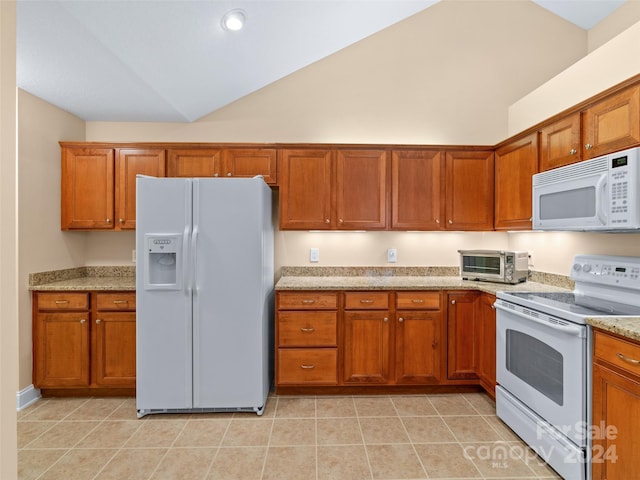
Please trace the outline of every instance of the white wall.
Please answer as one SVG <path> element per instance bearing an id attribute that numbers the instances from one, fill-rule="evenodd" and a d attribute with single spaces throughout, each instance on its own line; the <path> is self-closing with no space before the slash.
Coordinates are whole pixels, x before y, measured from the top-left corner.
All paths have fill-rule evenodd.
<path id="1" fill-rule="evenodd" d="M 623 31 L 640 21 L 640 0 L 628 0 L 601 22 L 588 31 L 588 51 L 591 52 L 605 43 L 612 39 Z"/>
<path id="2" fill-rule="evenodd" d="M 61 205 L 61 185 L 60 140 L 84 140 L 85 128 L 84 121 L 22 90 L 18 90 L 18 150 L 19 154 L 18 177 L 18 202 L 19 206 L 18 231 L 20 240 L 18 284 L 19 292 L 20 344 L 20 364 L 19 384 L 21 389 L 31 384 L 32 349 L 31 324 L 31 295 L 28 289 L 28 277 L 30 273 L 85 265 L 85 252 L 88 233 L 80 232 L 64 232 L 60 231 Z"/>
<path id="3" fill-rule="evenodd" d="M 508 110 L 508 136 L 514 135 L 623 81 L 640 73 L 640 21 L 624 31 L 614 38 L 537 88 L 510 106 Z"/>
<path id="4" fill-rule="evenodd" d="M 16 367 L 18 360 L 18 278 L 17 192 L 16 114 L 16 11 L 15 0 L 0 1 L 0 226 L 0 311 L 0 479 L 17 479 L 16 393 L 18 388 L 18 372 Z"/>

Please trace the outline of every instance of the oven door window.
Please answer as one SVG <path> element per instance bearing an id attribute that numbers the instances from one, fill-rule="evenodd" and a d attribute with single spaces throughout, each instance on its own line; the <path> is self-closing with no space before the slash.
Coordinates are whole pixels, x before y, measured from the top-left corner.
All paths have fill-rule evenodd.
<path id="1" fill-rule="evenodd" d="M 501 274 L 501 258 L 497 256 L 474 256 L 463 256 L 463 272 L 469 273 L 499 275 Z"/>
<path id="2" fill-rule="evenodd" d="M 545 343 L 523 332 L 507 329 L 506 334 L 506 369 L 527 384 L 560 406 L 564 404 L 563 393 L 563 357 L 561 353 Z"/>

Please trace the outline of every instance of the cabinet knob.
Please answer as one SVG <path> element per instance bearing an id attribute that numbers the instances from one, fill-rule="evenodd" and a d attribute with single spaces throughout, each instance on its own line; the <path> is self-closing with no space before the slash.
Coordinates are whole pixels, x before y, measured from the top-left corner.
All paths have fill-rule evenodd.
<path id="1" fill-rule="evenodd" d="M 103 321 L 101 319 L 96 319 L 96 324 L 99 324 Z"/>
<path id="2" fill-rule="evenodd" d="M 435 223 L 438 224 L 440 223 L 440 220 L 439 219 L 435 219 Z"/>
<path id="3" fill-rule="evenodd" d="M 586 144 L 585 145 L 585 149 L 589 150 L 593 148 L 593 145 L 592 145 L 588 143 Z"/>
<path id="4" fill-rule="evenodd" d="M 119 218 L 119 223 L 122 224 L 126 221 L 122 218 Z"/>
<path id="5" fill-rule="evenodd" d="M 493 303 L 491 306 L 491 309 L 496 310 L 496 307 Z"/>
<path id="6" fill-rule="evenodd" d="M 80 322 L 81 324 L 85 324 L 86 323 L 86 319 L 81 319 Z"/>
<path id="7" fill-rule="evenodd" d="M 569 153 L 571 155 L 575 155 L 577 152 L 577 150 L 575 149 L 571 149 Z"/>
<path id="8" fill-rule="evenodd" d="M 383 322 L 386 322 L 384 323 L 388 322 L 388 318 L 386 317 L 384 317 L 383 320 Z"/>
<path id="9" fill-rule="evenodd" d="M 404 320 L 403 317 L 401 317 L 397 320 L 401 323 L 405 321 Z"/>
<path id="10" fill-rule="evenodd" d="M 448 220 L 449 225 L 450 224 L 453 224 L 453 221 L 452 220 Z"/>
<path id="11" fill-rule="evenodd" d="M 227 177 L 231 177 L 232 175 L 231 171 L 230 173 L 229 171 L 227 174 Z"/>
<path id="12" fill-rule="evenodd" d="M 214 176 L 215 177 L 219 177 L 219 174 L 218 173 L 214 173 L 213 177 Z"/>
<path id="13" fill-rule="evenodd" d="M 451 304 L 456 304 L 456 300 L 451 300 Z"/>
<path id="14" fill-rule="evenodd" d="M 330 220 L 329 219 L 325 219 L 325 223 L 328 224 L 330 223 Z"/>
<path id="15" fill-rule="evenodd" d="M 343 219 L 339 219 L 339 223 L 342 224 L 343 223 Z"/>
<path id="16" fill-rule="evenodd" d="M 106 223 L 111 223 L 111 219 L 110 218 L 106 218 Z"/>

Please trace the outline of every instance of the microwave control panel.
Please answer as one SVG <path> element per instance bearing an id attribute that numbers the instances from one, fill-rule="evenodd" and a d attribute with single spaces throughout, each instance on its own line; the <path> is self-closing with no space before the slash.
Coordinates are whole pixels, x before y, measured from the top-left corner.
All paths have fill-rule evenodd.
<path id="1" fill-rule="evenodd" d="M 634 220 L 633 216 L 637 210 L 636 201 L 636 192 L 633 186 L 637 185 L 637 150 L 629 150 L 615 154 L 609 156 L 610 167 L 608 181 L 609 183 L 609 208 L 610 224 L 613 226 L 623 226 Z"/>

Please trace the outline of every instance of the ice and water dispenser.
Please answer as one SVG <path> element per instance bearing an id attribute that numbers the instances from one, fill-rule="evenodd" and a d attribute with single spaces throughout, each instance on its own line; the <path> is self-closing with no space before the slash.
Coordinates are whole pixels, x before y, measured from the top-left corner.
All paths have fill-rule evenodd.
<path id="1" fill-rule="evenodd" d="M 177 234 L 168 234 L 156 235 L 146 234 L 145 239 L 146 248 L 145 255 L 146 269 L 145 290 L 176 290 L 181 289 L 181 236 Z"/>

